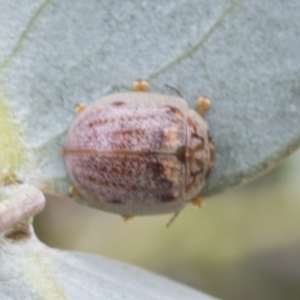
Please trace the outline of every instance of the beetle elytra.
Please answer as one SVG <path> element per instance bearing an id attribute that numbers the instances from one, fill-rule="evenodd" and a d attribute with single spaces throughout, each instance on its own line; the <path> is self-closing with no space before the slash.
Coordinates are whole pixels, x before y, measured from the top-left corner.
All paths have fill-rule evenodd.
<path id="1" fill-rule="evenodd" d="M 64 157 L 68 173 L 75 188 L 90 206 L 109 212 L 115 213 L 125 216 L 157 214 L 180 211 L 187 202 L 194 201 L 196 205 L 199 192 L 206 183 L 214 164 L 214 146 L 208 130 L 208 126 L 197 112 L 189 108 L 187 103 L 183 98 L 166 95 L 136 91 L 108 95 L 89 105 L 78 114 L 67 135 L 64 151 Z M 199 98 L 199 107 L 208 108 L 210 102 L 205 98 Z M 147 86 L 138 86 L 143 82 L 137 82 L 134 89 L 144 92 Z"/>

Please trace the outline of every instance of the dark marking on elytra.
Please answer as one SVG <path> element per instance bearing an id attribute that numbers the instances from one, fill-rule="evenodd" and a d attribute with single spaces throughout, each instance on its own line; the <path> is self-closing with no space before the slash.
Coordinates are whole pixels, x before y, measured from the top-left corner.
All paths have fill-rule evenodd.
<path id="1" fill-rule="evenodd" d="M 144 132 L 143 130 L 139 129 L 133 129 L 129 130 L 125 130 L 115 131 L 112 135 L 114 136 L 112 137 L 123 136 L 139 136 L 143 134 Z"/>
<path id="2" fill-rule="evenodd" d="M 92 122 L 89 123 L 88 126 L 89 127 L 91 128 L 94 127 L 106 125 L 110 120 L 108 119 L 103 119 L 105 120 L 99 119 L 101 120 L 96 120 Z"/>
<path id="3" fill-rule="evenodd" d="M 172 194 L 164 194 L 160 196 L 159 201 L 165 203 L 170 202 L 176 200 L 176 197 Z"/>
<path id="4" fill-rule="evenodd" d="M 125 102 L 120 101 L 116 101 L 112 103 L 112 106 L 120 106 L 125 104 Z"/>
<path id="5" fill-rule="evenodd" d="M 154 177 L 159 177 L 163 174 L 164 168 L 161 162 L 157 161 L 155 162 L 150 162 L 148 163 L 148 167 L 151 171 L 152 172 Z"/>
<path id="6" fill-rule="evenodd" d="M 95 182 L 98 180 L 96 178 L 90 175 L 88 175 L 87 178 L 90 182 Z"/>
<path id="7" fill-rule="evenodd" d="M 190 183 L 186 185 L 186 191 L 188 191 L 194 186 L 196 181 L 196 177 L 201 175 L 203 173 L 204 169 L 204 165 L 203 161 L 199 159 L 193 158 L 193 163 L 194 161 L 199 169 L 196 172 L 190 171 L 189 176 L 191 178 L 191 182 Z"/>
<path id="8" fill-rule="evenodd" d="M 167 107 L 170 111 L 171 112 L 178 117 L 182 118 L 183 117 L 183 113 L 177 108 L 172 106 L 166 105 L 164 106 Z"/>
<path id="9" fill-rule="evenodd" d="M 151 138 L 151 143 L 154 145 L 158 145 L 156 146 L 160 149 L 164 143 L 165 139 L 166 141 L 166 136 L 163 130 L 160 129 L 155 132 L 153 132 Z"/>
<path id="10" fill-rule="evenodd" d="M 197 167 L 201 170 L 197 172 L 202 172 L 203 170 L 204 165 L 202 160 L 198 159 L 195 159 L 195 160 Z"/>
<path id="11" fill-rule="evenodd" d="M 116 198 L 114 199 L 112 199 L 108 201 L 111 205 L 112 204 L 123 205 L 124 203 L 120 200 Z"/>
<path id="12" fill-rule="evenodd" d="M 176 152 L 176 158 L 179 159 L 177 160 L 183 164 L 185 164 L 186 160 L 186 146 L 182 146 L 178 148 Z"/>
<path id="13" fill-rule="evenodd" d="M 195 172 L 191 172 L 191 176 L 194 178 L 196 178 L 196 176 L 201 175 L 201 174 L 203 171 L 202 167 L 199 171 Z"/>
<path id="14" fill-rule="evenodd" d="M 201 137 L 200 136 L 201 144 L 197 145 L 194 149 L 194 152 L 196 152 L 200 150 L 203 150 L 204 146 L 204 139 Z"/>
<path id="15" fill-rule="evenodd" d="M 201 144 L 205 145 L 204 144 L 204 138 L 196 133 L 192 133 L 191 138 L 193 138 L 201 140 Z"/>
<path id="16" fill-rule="evenodd" d="M 161 189 L 155 191 L 155 195 L 156 199 L 158 199 L 159 202 L 163 202 L 164 203 L 173 201 L 177 199 L 175 195 L 174 194 L 174 183 L 167 179 L 161 177 L 162 174 L 160 174 L 160 177 L 159 182 L 160 180 Z"/>

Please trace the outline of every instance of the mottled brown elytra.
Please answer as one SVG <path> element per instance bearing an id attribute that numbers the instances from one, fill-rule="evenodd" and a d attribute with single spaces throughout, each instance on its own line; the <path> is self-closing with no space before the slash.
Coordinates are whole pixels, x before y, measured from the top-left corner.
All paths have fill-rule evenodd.
<path id="1" fill-rule="evenodd" d="M 78 115 L 68 133 L 65 144 L 64 155 L 67 170 L 74 186 L 73 190 L 84 198 L 88 205 L 105 211 L 122 215 L 128 220 L 134 215 L 146 215 L 179 212 L 187 202 L 192 202 L 196 205 L 200 206 L 198 195 L 201 189 L 205 185 L 214 163 L 214 146 L 208 130 L 207 124 L 197 112 L 189 108 L 187 102 L 180 97 L 151 93 L 141 92 L 147 90 L 147 83 L 138 80 L 134 86 L 136 91 L 108 95 L 86 107 L 81 104 L 77 106 Z M 201 111 L 209 106 L 208 98 L 200 97 L 198 103 Z"/>

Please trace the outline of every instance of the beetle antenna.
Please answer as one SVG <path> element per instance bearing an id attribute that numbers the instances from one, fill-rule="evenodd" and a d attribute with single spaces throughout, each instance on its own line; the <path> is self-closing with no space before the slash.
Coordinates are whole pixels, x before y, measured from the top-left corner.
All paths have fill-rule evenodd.
<path id="1" fill-rule="evenodd" d="M 178 212 L 175 212 L 173 216 L 171 218 L 166 225 L 166 228 L 168 228 L 174 221 L 178 216 L 180 212 L 181 211 L 176 211 Z"/>
<path id="2" fill-rule="evenodd" d="M 166 87 L 173 90 L 174 91 L 182 98 L 183 98 L 183 97 L 179 90 L 167 84 L 165 84 Z"/>

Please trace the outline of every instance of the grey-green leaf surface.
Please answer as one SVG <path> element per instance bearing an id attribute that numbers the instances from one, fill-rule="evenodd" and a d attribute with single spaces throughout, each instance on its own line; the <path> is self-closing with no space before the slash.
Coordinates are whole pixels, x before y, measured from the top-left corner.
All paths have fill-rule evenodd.
<path id="1" fill-rule="evenodd" d="M 20 299 L 24 300 L 51 299 L 63 300 L 67 299 L 114 300 L 122 299 L 135 300 L 170 300 L 181 299 L 200 300 L 213 300 L 214 298 L 157 275 L 152 274 L 124 264 L 95 256 L 81 253 L 61 251 L 49 248 L 39 242 L 34 235 L 29 240 L 19 241 L 10 241 L 6 239 L 0 239 L 0 298 L 3 300 Z"/>
<path id="2" fill-rule="evenodd" d="M 69 183 L 63 160 L 58 154 L 67 131 L 74 117 L 73 105 L 80 102 L 89 103 L 109 93 L 130 90 L 134 79 L 143 78 L 149 81 L 153 92 L 172 93 L 163 86 L 168 84 L 180 90 L 191 107 L 195 108 L 197 96 L 206 95 L 211 99 L 212 107 L 205 117 L 209 125 L 216 149 L 216 160 L 215 169 L 203 195 L 209 195 L 245 181 L 271 167 L 298 147 L 300 143 L 300 24 L 299 20 L 300 10 L 298 0 L 281 1 L 253 0 L 227 0 L 205 1 L 190 0 L 166 1 L 103 1 L 91 0 L 87 3 L 79 0 L 25 0 L 7 1 L 1 0 L 0 5 L 0 48 L 1 104 L 8 108 L 10 117 L 17 126 L 17 139 L 22 142 L 24 158 L 13 171 L 25 182 L 65 194 Z M 2 170 L 7 170 L 12 165 L 6 166 L 6 153 L 1 153 Z M 1 132 L 2 143 L 6 139 L 5 132 Z"/>

